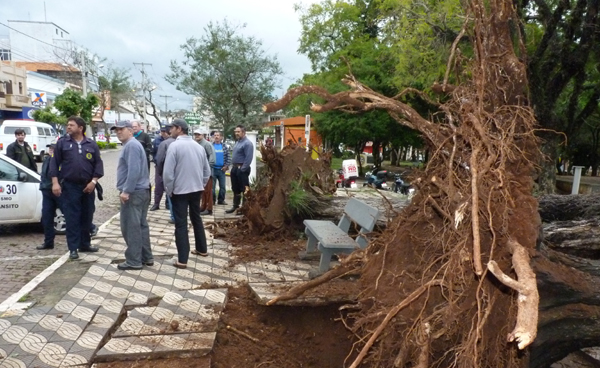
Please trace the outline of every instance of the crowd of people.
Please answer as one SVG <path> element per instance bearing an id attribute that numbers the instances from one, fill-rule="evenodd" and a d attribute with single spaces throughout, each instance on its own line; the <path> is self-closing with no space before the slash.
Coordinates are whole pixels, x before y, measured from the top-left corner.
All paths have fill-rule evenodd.
<path id="1" fill-rule="evenodd" d="M 159 211 L 162 197 L 166 196 L 165 209 L 170 211 L 171 222 L 175 225 L 175 239 L 178 255 L 173 265 L 178 268 L 186 268 L 190 253 L 199 256 L 208 257 L 208 247 L 201 216 L 212 214 L 214 205 L 226 205 L 226 172 L 231 168 L 230 176 L 233 193 L 233 206 L 224 212 L 233 213 L 240 207 L 245 187 L 249 185 L 250 166 L 255 148 L 246 136 L 245 128 L 241 125 L 235 128 L 236 143 L 233 149 L 224 143 L 222 132 L 214 132 L 212 140 L 207 131 L 195 130 L 191 137 L 187 122 L 182 119 L 174 119 L 171 123 L 161 128 L 160 135 L 152 140 L 137 121 L 119 121 L 112 127 L 122 144 L 117 165 L 117 178 L 114 184 L 119 192 L 121 232 L 126 243 L 125 261 L 117 266 L 121 270 L 134 270 L 154 265 L 147 219 L 148 211 Z M 36 248 L 41 250 L 54 248 L 54 220 L 56 209 L 60 208 L 64 214 L 66 225 L 66 237 L 70 259 L 79 259 L 79 252 L 97 252 L 99 248 L 91 245 L 91 238 L 95 230 L 93 222 L 96 194 L 101 200 L 103 191 L 99 181 L 104 175 L 104 167 L 98 146 L 94 140 L 86 137 L 86 123 L 80 116 L 68 117 L 65 136 L 48 146 L 48 154 L 42 164 L 40 189 L 43 195 L 42 208 L 42 222 L 44 229 L 44 243 Z M 16 141 L 8 147 L 6 155 L 37 173 L 37 168 L 31 149 L 25 140 L 25 131 L 15 130 Z M 154 203 L 150 207 L 152 188 L 149 178 L 151 161 L 155 164 L 154 192 Z M 188 232 L 188 217 L 193 227 L 195 243 L 191 250 Z"/>

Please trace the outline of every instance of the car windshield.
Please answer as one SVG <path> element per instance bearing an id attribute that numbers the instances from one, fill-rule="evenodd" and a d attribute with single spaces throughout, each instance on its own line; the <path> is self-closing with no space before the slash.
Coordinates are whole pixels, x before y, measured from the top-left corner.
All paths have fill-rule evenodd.
<path id="1" fill-rule="evenodd" d="M 22 129 L 24 130 L 26 135 L 30 135 L 31 134 L 31 130 L 30 127 L 14 127 L 10 126 L 12 127 L 5 127 L 4 132 L 4 134 L 14 134 L 17 129 Z"/>

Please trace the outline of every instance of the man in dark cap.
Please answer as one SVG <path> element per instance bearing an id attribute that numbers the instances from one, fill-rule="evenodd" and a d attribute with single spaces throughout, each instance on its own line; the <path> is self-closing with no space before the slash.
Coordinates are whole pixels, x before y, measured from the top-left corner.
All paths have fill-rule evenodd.
<path id="1" fill-rule="evenodd" d="M 98 181 L 103 175 L 103 165 L 98 146 L 93 140 L 85 137 L 86 123 L 81 117 L 73 116 L 68 118 L 66 129 L 68 135 L 60 139 L 57 143 L 54 154 L 50 162 L 49 174 L 52 179 L 52 193 L 58 197 L 62 195 L 61 202 L 66 221 L 66 237 L 71 259 L 79 259 L 78 251 L 85 252 L 97 252 L 99 248 L 91 246 L 91 238 L 90 233 L 95 206 L 95 191 Z"/>

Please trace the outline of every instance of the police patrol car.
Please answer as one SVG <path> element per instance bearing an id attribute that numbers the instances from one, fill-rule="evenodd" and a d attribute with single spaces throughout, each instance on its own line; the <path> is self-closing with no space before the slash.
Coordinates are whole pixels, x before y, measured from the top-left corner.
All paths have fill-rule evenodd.
<path id="1" fill-rule="evenodd" d="M 39 189 L 40 181 L 40 175 L 32 171 L 3 154 L 0 154 L 0 225 L 9 224 L 32 223 L 38 223 L 41 221 L 42 208 L 42 194 Z M 58 209 L 54 221 L 55 229 L 58 234 L 64 234 L 66 228 L 63 213 Z"/>

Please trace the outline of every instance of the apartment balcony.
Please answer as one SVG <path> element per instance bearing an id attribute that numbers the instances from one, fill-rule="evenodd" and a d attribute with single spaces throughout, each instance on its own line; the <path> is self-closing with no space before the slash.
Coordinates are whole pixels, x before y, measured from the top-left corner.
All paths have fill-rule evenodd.
<path id="1" fill-rule="evenodd" d="M 30 100 L 28 96 L 17 95 L 11 94 L 6 94 L 5 96 L 6 100 L 6 104 L 5 102 L 6 107 L 15 107 L 17 108 L 26 106 L 30 106 Z"/>

